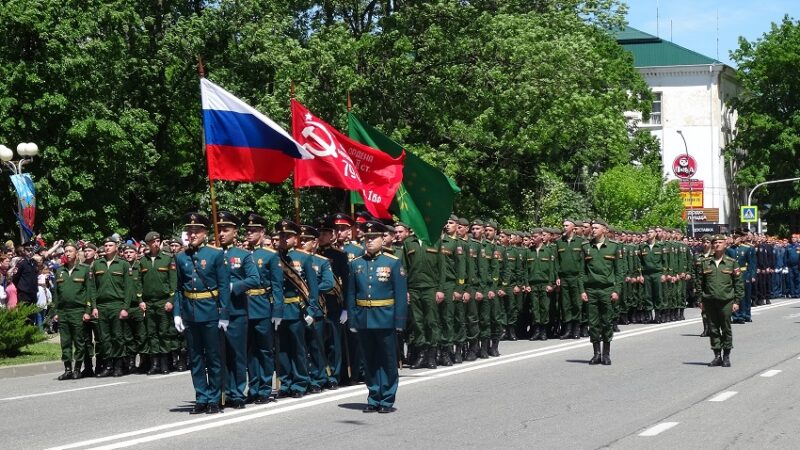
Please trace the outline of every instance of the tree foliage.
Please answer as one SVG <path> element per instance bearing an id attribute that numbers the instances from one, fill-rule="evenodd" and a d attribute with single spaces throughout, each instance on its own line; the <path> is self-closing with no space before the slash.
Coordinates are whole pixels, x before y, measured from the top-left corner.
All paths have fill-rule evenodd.
<path id="1" fill-rule="evenodd" d="M 469 216 L 496 217 L 508 223 L 526 223 L 533 219 L 549 221 L 564 210 L 557 199 L 582 202 L 588 195 L 586 173 L 600 173 L 633 160 L 655 165 L 653 138 L 632 132 L 622 113 L 633 110 L 649 113 L 651 97 L 645 82 L 633 68 L 632 59 L 608 32 L 624 23 L 625 5 L 619 0 L 497 0 L 465 1 L 354 0 L 204 1 L 200 0 L 114 1 L 37 0 L 3 2 L 0 15 L 7 31 L 0 36 L 0 142 L 38 142 L 43 154 L 30 166 L 38 191 L 38 225 L 47 235 L 93 239 L 115 231 L 140 238 L 149 229 L 170 230 L 186 208 L 208 208 L 209 192 L 202 149 L 197 59 L 200 55 L 209 77 L 283 125 L 288 125 L 292 84 L 297 98 L 334 125 L 344 128 L 348 93 L 357 114 L 451 176 L 462 188 L 456 212 Z M 292 214 L 293 202 L 291 185 L 217 183 L 219 207 L 242 211 L 252 208 L 273 219 Z M 346 206 L 344 192 L 313 187 L 302 191 L 303 219 Z M 13 230 L 13 217 L 10 208 L 0 212 L 0 226 Z M 15 204 L 10 190 L 1 189 L 0 201 Z"/>
<path id="2" fill-rule="evenodd" d="M 21 304 L 12 309 L 0 308 L 0 355 L 5 356 L 15 356 L 19 354 L 22 348 L 28 345 L 43 341 L 46 336 L 36 327 L 27 322 L 29 316 L 37 312 L 38 308 L 32 305 Z"/>
<path id="3" fill-rule="evenodd" d="M 743 91 L 733 104 L 738 112 L 737 135 L 727 149 L 727 156 L 735 160 L 740 168 L 736 175 L 737 182 L 744 186 L 752 186 L 762 181 L 796 177 L 800 176 L 800 167 L 797 163 L 800 154 L 800 54 L 800 23 L 786 16 L 780 23 L 772 23 L 770 31 L 751 43 L 743 38 L 739 38 L 739 48 L 730 54 L 738 66 L 738 75 Z M 761 204 L 772 203 L 770 214 L 779 216 L 800 208 L 800 183 L 776 185 L 760 188 L 757 195 Z"/>

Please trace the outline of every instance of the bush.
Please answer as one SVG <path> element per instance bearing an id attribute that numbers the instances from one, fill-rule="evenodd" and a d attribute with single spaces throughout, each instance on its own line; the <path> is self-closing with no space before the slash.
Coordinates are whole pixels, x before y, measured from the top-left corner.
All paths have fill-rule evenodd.
<path id="1" fill-rule="evenodd" d="M 32 305 L 19 305 L 15 308 L 10 310 L 6 309 L 0 309 L 0 355 L 7 356 L 15 356 L 20 354 L 21 348 L 44 340 L 45 336 L 40 330 L 28 322 L 28 317 L 37 312 L 38 308 Z"/>

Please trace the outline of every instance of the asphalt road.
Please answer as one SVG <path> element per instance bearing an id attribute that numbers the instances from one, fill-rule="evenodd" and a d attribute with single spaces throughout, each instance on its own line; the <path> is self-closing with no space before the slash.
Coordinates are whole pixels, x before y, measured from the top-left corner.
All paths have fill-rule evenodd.
<path id="1" fill-rule="evenodd" d="M 189 416 L 193 392 L 188 373 L 149 377 L 144 375 L 58 382 L 53 374 L 3 380 L 0 386 L 0 435 L 4 438 L 1 448 L 267 448 L 501 448 L 588 449 L 592 448 L 649 449 L 796 448 L 800 438 L 795 409 L 800 397 L 794 381 L 800 374 L 800 352 L 796 344 L 800 335 L 800 300 L 787 300 L 754 309 L 754 323 L 735 325 L 731 368 L 708 368 L 706 364 L 713 357 L 706 338 L 700 338 L 699 310 L 687 310 L 687 320 L 668 324 L 624 327 L 612 344 L 612 366 L 588 366 L 591 349 L 589 341 L 501 342 L 501 357 L 430 371 L 402 371 L 396 412 L 385 415 L 361 413 L 367 390 L 360 385 L 314 395 L 213 415 Z"/>

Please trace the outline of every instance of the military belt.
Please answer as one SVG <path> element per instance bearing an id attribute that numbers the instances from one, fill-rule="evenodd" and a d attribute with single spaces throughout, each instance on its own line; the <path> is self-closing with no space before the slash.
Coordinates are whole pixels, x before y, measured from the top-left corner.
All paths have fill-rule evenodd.
<path id="1" fill-rule="evenodd" d="M 379 307 L 392 306 L 396 303 L 394 299 L 360 299 L 356 301 L 356 305 L 360 307 Z"/>
<path id="2" fill-rule="evenodd" d="M 199 292 L 183 291 L 183 296 L 191 300 L 199 300 L 218 297 L 220 291 L 216 290 L 210 291 L 203 291 Z"/>
<path id="3" fill-rule="evenodd" d="M 270 289 L 272 288 L 253 288 L 255 289 L 250 289 L 246 291 L 247 295 L 251 296 L 255 296 L 264 295 L 272 290 Z"/>
<path id="4" fill-rule="evenodd" d="M 298 296 L 294 296 L 296 297 L 288 297 L 284 298 L 284 304 L 287 304 L 300 303 L 300 297 Z"/>

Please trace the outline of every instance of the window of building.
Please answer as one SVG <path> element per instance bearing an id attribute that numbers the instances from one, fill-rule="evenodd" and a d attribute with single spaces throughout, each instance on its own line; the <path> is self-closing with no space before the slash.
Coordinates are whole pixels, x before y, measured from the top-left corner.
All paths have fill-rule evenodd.
<path id="1" fill-rule="evenodd" d="M 652 104 L 652 109 L 648 124 L 653 125 L 661 125 L 662 121 L 662 92 L 654 92 L 654 98 Z"/>

